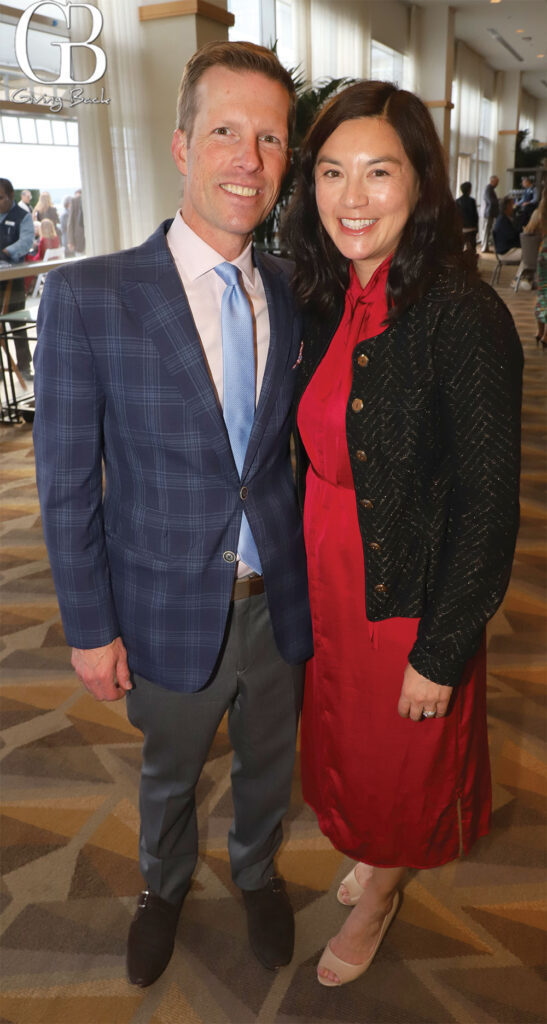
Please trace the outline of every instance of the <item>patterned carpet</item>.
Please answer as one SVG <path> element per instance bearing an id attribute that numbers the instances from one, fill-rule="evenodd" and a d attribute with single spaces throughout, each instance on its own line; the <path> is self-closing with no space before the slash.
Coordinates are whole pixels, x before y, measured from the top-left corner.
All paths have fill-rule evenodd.
<path id="1" fill-rule="evenodd" d="M 466 860 L 409 878 L 401 910 L 369 973 L 353 985 L 337 991 L 321 988 L 315 981 L 315 964 L 326 939 L 339 928 L 345 912 L 334 900 L 333 887 L 349 865 L 320 835 L 312 812 L 303 805 L 297 778 L 279 864 L 297 911 L 297 946 L 293 963 L 275 975 L 259 967 L 247 948 L 243 906 L 229 878 L 225 839 L 231 816 L 229 785 L 230 750 L 225 728 L 219 731 L 199 787 L 202 859 L 180 923 L 175 955 L 164 976 L 147 991 L 131 989 L 124 976 L 125 938 L 141 882 L 137 864 L 139 737 L 126 721 L 123 705 L 99 705 L 85 694 L 71 673 L 42 538 L 35 488 L 31 429 L 28 424 L 0 428 L 2 613 L 0 655 L 3 671 L 0 732 L 3 764 L 2 882 L 0 932 L 2 987 L 0 1024 L 368 1024 L 541 1024 L 545 1020 L 544 865 L 546 767 L 545 762 L 545 552 L 545 409 L 547 354 L 534 345 L 533 292 L 512 293 L 506 280 L 499 291 L 516 318 L 526 354 L 521 532 L 510 591 L 489 629 L 489 710 L 495 805 L 493 829 Z"/>

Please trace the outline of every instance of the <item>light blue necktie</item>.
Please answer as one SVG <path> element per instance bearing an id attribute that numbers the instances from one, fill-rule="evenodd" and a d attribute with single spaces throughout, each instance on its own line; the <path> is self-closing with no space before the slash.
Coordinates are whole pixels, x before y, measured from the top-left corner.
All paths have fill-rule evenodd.
<path id="1" fill-rule="evenodd" d="M 249 302 L 239 282 L 239 269 L 228 261 L 215 267 L 216 272 L 226 284 L 222 297 L 221 316 L 223 358 L 223 414 L 236 466 L 241 477 L 246 452 L 255 414 L 255 363 L 253 321 Z M 262 572 L 259 556 L 245 513 L 242 518 L 238 547 L 240 558 L 257 573 Z"/>

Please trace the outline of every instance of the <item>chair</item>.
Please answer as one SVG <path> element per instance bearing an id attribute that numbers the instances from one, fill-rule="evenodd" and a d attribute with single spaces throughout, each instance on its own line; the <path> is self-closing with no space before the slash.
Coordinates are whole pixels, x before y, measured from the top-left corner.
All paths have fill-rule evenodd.
<path id="1" fill-rule="evenodd" d="M 496 264 L 492 273 L 490 285 L 493 286 L 499 283 L 501 271 L 504 266 L 520 266 L 521 262 L 521 254 L 516 255 L 502 255 L 495 251 L 496 260 Z"/>
<path id="2" fill-rule="evenodd" d="M 60 247 L 47 249 L 44 255 L 43 262 L 47 262 L 58 259 L 63 258 L 63 249 Z M 45 278 L 45 273 L 37 274 L 37 276 L 35 285 L 30 297 L 34 298 L 38 296 L 41 287 Z"/>
<path id="3" fill-rule="evenodd" d="M 518 291 L 519 285 L 524 272 L 531 270 L 535 276 L 536 271 L 538 254 L 541 242 L 541 235 L 522 232 L 520 235 L 521 251 L 521 259 L 517 273 L 515 283 L 515 291 Z"/>

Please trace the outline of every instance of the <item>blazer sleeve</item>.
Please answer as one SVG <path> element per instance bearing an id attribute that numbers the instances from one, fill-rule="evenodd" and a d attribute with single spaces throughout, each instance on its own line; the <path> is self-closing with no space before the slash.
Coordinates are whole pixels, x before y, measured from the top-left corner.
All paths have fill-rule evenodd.
<path id="1" fill-rule="evenodd" d="M 480 296 L 466 299 L 444 319 L 436 345 L 437 399 L 439 403 L 445 455 L 449 462 L 449 475 L 452 482 L 444 538 L 438 559 L 432 551 L 433 578 L 429 580 L 426 606 L 409 659 L 414 668 L 428 678 L 443 685 L 456 685 L 460 679 L 467 659 L 476 652 L 484 627 L 501 602 L 508 586 L 519 521 L 519 500 L 521 386 L 523 359 L 521 345 L 508 309 L 486 285 Z"/>
<path id="2" fill-rule="evenodd" d="M 36 408 L 34 426 L 34 439 L 37 479 L 44 533 L 68 645 L 86 649 L 106 645 L 120 633 L 112 595 L 104 532 L 102 504 L 102 428 L 105 400 L 76 296 L 64 271 L 59 269 L 48 274 L 38 313 L 38 342 L 34 358 Z"/>

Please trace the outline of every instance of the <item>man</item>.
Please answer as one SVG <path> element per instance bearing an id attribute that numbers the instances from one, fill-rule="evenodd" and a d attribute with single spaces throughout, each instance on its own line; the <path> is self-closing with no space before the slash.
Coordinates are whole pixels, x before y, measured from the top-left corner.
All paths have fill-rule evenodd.
<path id="1" fill-rule="evenodd" d="M 26 255 L 32 247 L 34 239 L 34 229 L 32 217 L 15 203 L 13 186 L 10 180 L 0 177 L 0 260 L 13 264 L 22 263 Z M 27 332 L 17 321 L 9 322 L 9 326 L 14 332 L 17 366 L 23 378 L 27 381 L 32 381 L 31 356 Z M 0 311 L 6 303 L 6 312 L 15 312 L 25 308 L 25 283 L 22 277 L 0 282 Z"/>
<path id="2" fill-rule="evenodd" d="M 523 176 L 522 183 L 523 193 L 519 201 L 515 203 L 515 210 L 517 214 L 519 231 L 525 227 L 538 203 L 538 198 L 536 198 L 536 191 L 533 179 L 528 176 Z"/>
<path id="3" fill-rule="evenodd" d="M 18 204 L 18 206 L 26 212 L 32 215 L 33 208 L 31 204 L 32 199 L 32 195 L 31 191 L 27 189 L 23 189 L 21 192 L 21 198 Z"/>
<path id="4" fill-rule="evenodd" d="M 468 181 L 461 184 L 460 189 L 462 194 L 456 199 L 456 203 L 462 223 L 462 230 L 464 238 L 464 249 L 476 254 L 476 239 L 478 227 L 478 213 L 475 200 L 471 195 L 472 187 L 472 183 Z"/>
<path id="5" fill-rule="evenodd" d="M 500 181 L 498 175 L 492 175 L 485 189 L 483 197 L 483 216 L 484 220 L 483 233 L 482 252 L 488 252 L 490 242 L 492 227 L 499 213 L 499 201 L 495 190 Z"/>
<path id="6" fill-rule="evenodd" d="M 507 195 L 502 200 L 500 213 L 496 220 L 493 230 L 493 234 L 496 253 L 499 255 L 510 256 L 515 258 L 520 258 L 521 253 L 519 232 L 515 225 L 513 220 L 514 208 L 514 200 L 511 195 Z"/>
<path id="7" fill-rule="evenodd" d="M 72 256 L 84 254 L 86 245 L 82 201 L 82 194 L 81 189 L 75 191 L 74 195 L 71 199 L 68 215 L 66 233 L 68 254 Z"/>
<path id="8" fill-rule="evenodd" d="M 500 212 L 493 229 L 493 234 L 496 253 L 514 262 L 521 261 L 522 253 L 519 230 L 513 220 L 515 205 L 512 195 L 506 195 L 501 202 Z M 521 275 L 519 287 L 523 290 L 532 290 L 533 273 L 531 280 L 530 272 L 525 270 Z"/>
<path id="9" fill-rule="evenodd" d="M 273 859 L 281 841 L 281 821 L 289 800 L 304 662 L 312 651 L 303 541 L 289 459 L 290 408 L 300 350 L 300 327 L 293 311 L 286 262 L 252 251 L 252 230 L 273 208 L 289 161 L 288 136 L 294 117 L 294 85 L 271 51 L 248 43 L 211 43 L 189 60 L 181 84 L 172 154 L 186 182 L 181 211 L 135 250 L 82 262 L 49 274 L 40 307 L 35 432 L 37 470 L 45 533 L 74 669 L 97 699 L 115 700 L 126 695 L 129 719 L 144 733 L 140 799 L 141 820 L 140 863 L 146 883 L 128 936 L 129 981 L 142 986 L 152 983 L 169 963 L 180 912 L 198 856 L 194 790 L 220 720 L 226 710 L 233 749 L 232 786 L 235 815 L 228 839 L 232 877 L 243 892 L 251 948 L 271 970 L 291 960 L 295 920 L 281 879 L 274 875 Z M 103 458 L 106 483 L 104 499 L 100 488 Z"/>

